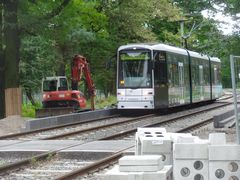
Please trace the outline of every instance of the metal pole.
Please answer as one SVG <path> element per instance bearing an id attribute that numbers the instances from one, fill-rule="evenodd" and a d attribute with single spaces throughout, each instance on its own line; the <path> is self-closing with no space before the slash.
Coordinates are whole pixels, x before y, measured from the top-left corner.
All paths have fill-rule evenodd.
<path id="1" fill-rule="evenodd" d="M 235 56 L 231 55 L 230 56 L 231 71 L 232 85 L 233 92 L 234 104 L 235 118 L 236 124 L 236 131 L 237 139 L 237 143 L 240 144 L 240 139 L 239 134 L 240 136 L 239 129 L 239 120 L 238 115 L 237 100 L 236 85 L 235 76 L 234 61 L 234 57 Z"/>
<path id="2" fill-rule="evenodd" d="M 184 39 L 184 20 L 182 20 L 181 19 L 180 24 L 181 35 L 182 47 L 184 47 L 184 42 L 185 44 Z"/>

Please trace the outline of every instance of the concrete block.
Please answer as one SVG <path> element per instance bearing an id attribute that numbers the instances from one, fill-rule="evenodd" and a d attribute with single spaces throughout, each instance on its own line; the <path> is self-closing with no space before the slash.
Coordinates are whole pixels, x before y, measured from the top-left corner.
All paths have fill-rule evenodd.
<path id="1" fill-rule="evenodd" d="M 119 164 L 120 166 L 129 165 L 135 166 L 136 165 L 140 165 L 138 166 L 145 165 L 156 165 L 163 164 L 162 160 L 162 156 L 160 155 L 145 155 L 141 156 L 125 156 L 119 159 Z"/>
<path id="2" fill-rule="evenodd" d="M 49 127 L 71 123 L 78 122 L 85 122 L 89 120 L 89 119 L 93 119 L 97 118 L 104 117 L 111 115 L 116 114 L 116 109 L 109 109 L 105 110 L 98 110 L 87 112 L 78 113 L 63 115 L 50 117 L 34 119 L 32 120 L 27 120 L 26 123 L 26 131 L 30 130 L 34 130 L 42 128 Z"/>
<path id="3" fill-rule="evenodd" d="M 140 147 L 140 155 L 147 155 L 151 154 L 158 155 L 163 155 L 164 165 L 171 165 L 173 160 L 172 155 L 172 142 L 170 138 L 169 137 L 159 138 L 148 138 L 143 137 L 141 143 L 142 143 Z"/>
<path id="4" fill-rule="evenodd" d="M 176 144 L 178 143 L 174 144 L 173 152 L 174 156 L 174 159 L 184 159 L 182 160 L 191 159 L 189 160 L 194 159 L 192 160 L 199 159 L 204 159 L 208 160 L 208 144 L 206 143 L 199 143 L 201 144 L 193 143 Z"/>
<path id="5" fill-rule="evenodd" d="M 174 142 L 172 143 L 193 143 L 195 138 L 196 138 L 196 136 L 192 136 L 192 134 L 188 133 L 166 133 L 172 138 L 170 139 Z"/>
<path id="6" fill-rule="evenodd" d="M 204 160 L 200 159 L 196 160 L 181 160 L 183 159 L 178 160 L 174 159 L 173 167 L 173 171 L 174 179 L 177 180 L 206 180 L 210 179 L 208 177 L 209 167 L 208 160 Z"/>
<path id="7" fill-rule="evenodd" d="M 143 175 L 143 180 L 173 180 L 173 178 L 172 165 L 168 165 L 170 166 L 164 166 L 164 167 L 161 171 L 153 172 L 144 172 Z"/>
<path id="8" fill-rule="evenodd" d="M 166 160 L 164 162 L 165 165 L 171 165 L 172 163 L 172 149 L 173 149 L 171 136 L 168 132 L 167 134 L 165 128 L 139 128 L 137 134 L 136 132 L 135 146 L 136 144 L 135 155 L 151 155 L 149 154 L 157 155 L 161 155 L 165 158 L 162 159 Z"/>
<path id="9" fill-rule="evenodd" d="M 173 148 L 171 139 L 163 138 L 147 138 L 143 137 L 141 143 L 142 143 L 141 146 L 141 152 L 143 153 L 147 152 L 148 153 L 152 153 L 150 152 L 154 153 L 154 154 L 159 152 L 160 153 L 168 153 L 172 152 Z"/>
<path id="10" fill-rule="evenodd" d="M 240 145 L 234 145 L 227 144 L 225 145 L 210 145 L 209 148 L 209 160 L 212 161 L 228 161 L 232 160 L 232 161 L 236 160 L 240 160 Z"/>
<path id="11" fill-rule="evenodd" d="M 166 133 L 166 129 L 164 128 L 138 128 L 137 131 L 139 134 L 140 135 L 145 135 L 143 134 L 148 135 L 150 134 L 153 135 L 165 134 Z"/>
<path id="12" fill-rule="evenodd" d="M 226 134 L 224 133 L 213 133 L 209 134 L 209 141 L 211 145 L 222 145 L 226 144 Z"/>
<path id="13" fill-rule="evenodd" d="M 172 166 L 164 166 L 164 168 L 162 170 L 154 172 L 121 172 L 119 171 L 119 167 L 117 164 L 115 167 L 107 172 L 103 175 L 101 175 L 101 179 L 104 180 L 173 180 L 172 171 Z"/>
<path id="14" fill-rule="evenodd" d="M 127 172 L 120 172 L 119 170 L 119 166 L 117 165 L 115 166 L 114 167 L 114 168 L 110 170 L 103 175 L 101 179 L 106 180 L 143 180 L 143 172 L 133 172 L 135 173 Z"/>
<path id="15" fill-rule="evenodd" d="M 209 179 L 212 180 L 220 179 L 233 180 L 239 180 L 240 178 L 240 161 L 209 161 Z"/>
<path id="16" fill-rule="evenodd" d="M 226 145 L 210 145 L 209 148 L 209 174 L 210 180 L 220 179 L 224 179 L 239 180 L 240 178 L 240 145 L 228 144 L 224 144 Z"/>
<path id="17" fill-rule="evenodd" d="M 142 165 L 144 166 L 138 165 L 124 165 L 119 166 L 119 171 L 122 172 L 152 172 L 159 171 L 163 168 L 163 164 L 158 164 L 160 165 Z"/>
<path id="18" fill-rule="evenodd" d="M 163 158 L 164 165 L 172 165 L 173 163 L 173 156 L 172 152 L 170 153 L 160 153 L 158 152 L 154 153 L 150 152 L 152 153 L 144 153 L 141 155 L 161 155 Z"/>
<path id="19" fill-rule="evenodd" d="M 158 171 L 162 169 L 164 165 L 164 163 L 162 160 L 162 156 L 156 155 L 148 155 L 144 156 L 144 155 L 142 156 L 125 156 L 120 159 L 119 160 L 119 168 L 120 172 L 137 172 L 146 171 L 150 172 L 154 171 Z"/>

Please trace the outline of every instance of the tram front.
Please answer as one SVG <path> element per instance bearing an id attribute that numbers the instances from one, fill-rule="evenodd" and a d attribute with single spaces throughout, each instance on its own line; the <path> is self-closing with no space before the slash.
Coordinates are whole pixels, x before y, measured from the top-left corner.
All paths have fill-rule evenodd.
<path id="1" fill-rule="evenodd" d="M 154 95 L 152 79 L 152 55 L 150 49 L 145 49 L 138 47 L 130 47 L 128 46 L 124 48 L 120 46 L 118 53 L 118 64 L 117 89 L 117 93 L 118 109 L 154 109 L 154 101 L 153 99 Z"/>

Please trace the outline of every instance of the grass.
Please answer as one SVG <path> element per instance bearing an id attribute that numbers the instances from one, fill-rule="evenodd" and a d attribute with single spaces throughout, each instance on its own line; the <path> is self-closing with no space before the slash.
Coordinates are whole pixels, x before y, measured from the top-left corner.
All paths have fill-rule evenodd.
<path id="1" fill-rule="evenodd" d="M 107 98 L 100 98 L 96 97 L 95 100 L 95 108 L 98 109 L 102 109 L 110 107 L 115 104 L 116 104 L 117 101 L 116 96 L 110 96 Z M 39 102 L 37 102 L 36 106 L 34 106 L 30 103 L 26 103 L 22 105 L 22 116 L 25 117 L 35 118 L 35 109 L 38 109 L 42 107 L 41 103 Z M 90 98 L 87 102 L 87 107 L 91 107 L 91 105 Z"/>
<path id="2" fill-rule="evenodd" d="M 22 116 L 24 117 L 28 117 L 35 118 L 35 109 L 41 108 L 41 104 L 42 103 L 38 102 L 37 101 L 36 106 L 34 106 L 30 103 L 26 103 L 22 105 Z"/>
<path id="3" fill-rule="evenodd" d="M 117 101 L 116 96 L 110 96 L 107 98 L 100 98 L 96 97 L 95 100 L 95 108 L 98 109 L 103 109 L 108 107 L 112 107 L 111 106 L 116 104 Z M 91 103 L 89 99 L 87 102 L 87 107 L 91 107 Z"/>

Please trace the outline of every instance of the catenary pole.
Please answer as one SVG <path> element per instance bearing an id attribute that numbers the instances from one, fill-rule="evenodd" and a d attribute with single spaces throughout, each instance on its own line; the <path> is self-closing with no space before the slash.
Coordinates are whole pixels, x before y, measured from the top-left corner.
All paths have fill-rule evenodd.
<path id="1" fill-rule="evenodd" d="M 238 113 L 237 100 L 236 83 L 235 71 L 234 66 L 235 68 L 234 63 L 234 58 L 240 58 L 240 56 L 236 56 L 230 55 L 231 72 L 232 84 L 233 93 L 234 103 L 235 119 L 236 123 L 235 122 L 236 126 L 236 131 L 237 139 L 237 143 L 240 144 L 240 139 L 239 135 L 240 137 L 239 126 L 239 117 Z"/>

